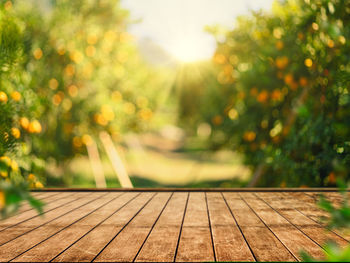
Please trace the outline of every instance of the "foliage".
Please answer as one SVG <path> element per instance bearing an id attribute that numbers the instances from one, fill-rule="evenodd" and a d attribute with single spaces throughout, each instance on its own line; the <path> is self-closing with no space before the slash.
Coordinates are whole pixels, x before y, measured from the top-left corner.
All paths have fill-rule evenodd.
<path id="1" fill-rule="evenodd" d="M 209 29 L 217 38 L 218 47 L 213 58 L 213 63 L 218 71 L 216 78 L 216 89 L 210 81 L 202 89 L 216 91 L 200 95 L 197 100 L 202 102 L 197 112 L 190 114 L 198 128 L 203 123 L 210 126 L 211 134 L 207 141 L 213 149 L 224 147 L 244 153 L 246 164 L 256 171 L 260 166 L 262 174 L 258 184 L 272 186 L 334 186 L 337 178 L 349 179 L 350 155 L 350 97 L 349 93 L 350 73 L 350 24 L 350 6 L 348 1 L 313 1 L 291 0 L 274 2 L 272 13 L 254 12 L 248 16 L 241 17 L 237 20 L 235 28 L 222 34 L 220 29 L 213 27 Z"/>
<path id="2" fill-rule="evenodd" d="M 0 217 L 4 218 L 9 216 L 15 213 L 18 209 L 23 201 L 28 201 L 30 205 L 38 211 L 38 213 L 43 213 L 43 207 L 44 203 L 42 201 L 38 200 L 31 196 L 26 183 L 15 184 L 8 182 L 0 182 L 0 190 L 1 188 L 0 195 Z"/>
<path id="3" fill-rule="evenodd" d="M 22 112 L 28 111 L 27 104 L 19 91 L 24 88 L 17 82 L 18 76 L 22 73 L 19 67 L 23 52 L 23 35 L 19 26 L 16 18 L 7 12 L 10 6 L 6 5 L 0 7 L 0 125 L 0 216 L 5 217 L 10 215 L 18 209 L 22 201 L 26 200 L 35 208 L 40 212 L 44 204 L 32 197 L 28 191 L 28 186 L 35 187 L 42 187 L 41 182 L 37 180 L 34 174 L 30 173 L 34 169 L 35 163 L 30 161 L 31 157 L 26 151 L 27 145 L 26 137 L 21 132 L 19 126 L 19 117 Z M 15 161 L 20 157 L 24 157 L 19 162 Z M 33 127 L 32 123 L 28 123 L 28 126 Z"/>
<path id="4" fill-rule="evenodd" d="M 334 207 L 334 205 L 328 200 L 323 196 L 320 197 L 319 203 L 319 207 L 321 208 L 330 214 L 330 219 L 328 223 L 328 227 L 331 228 L 349 228 L 350 230 L 350 208 L 349 204 L 348 193 L 346 189 L 346 185 L 340 189 L 340 191 L 343 199 L 339 208 Z"/>
<path id="5" fill-rule="evenodd" d="M 342 229 L 346 231 L 350 229 L 350 208 L 349 204 L 347 186 L 340 180 L 338 180 L 338 185 L 341 185 L 339 190 L 342 195 L 342 199 L 341 206 L 337 208 L 328 200 L 322 195 L 318 204 L 320 208 L 329 213 L 330 217 L 327 220 L 327 226 L 331 229 Z M 329 262 L 350 262 L 350 245 L 342 249 L 335 243 L 329 240 L 323 247 L 325 251 L 325 260 Z M 319 261 L 310 256 L 307 252 L 303 251 L 302 250 L 301 254 L 303 261 L 310 262 L 314 262 Z"/>
<path id="6" fill-rule="evenodd" d="M 79 0 L 75 1 L 62 0 L 52 1 L 44 1 L 39 5 L 35 0 L 0 0 L 0 153 L 0 179 L 5 182 L 1 187 L 1 207 L 4 212 L 13 210 L 13 199 L 19 203 L 23 199 L 27 199 L 39 209 L 41 205 L 32 200 L 24 187 L 43 187 L 47 175 L 59 176 L 65 173 L 65 166 L 77 155 L 86 154 L 86 146 L 102 131 L 108 131 L 115 141 L 119 141 L 126 131 L 139 132 L 149 127 L 159 103 L 163 96 L 162 88 L 165 78 L 147 65 L 140 57 L 131 35 L 125 32 L 129 23 L 128 12 L 121 8 L 118 0 L 104 1 Z M 18 200 L 11 197 L 14 192 L 18 193 Z"/>
<path id="7" fill-rule="evenodd" d="M 119 0 L 103 1 L 88 1 L 84 0 L 72 1 L 61 0 L 48 3 L 44 6 L 39 6 L 27 1 L 17 1 L 13 11 L 25 22 L 24 35 L 24 44 L 26 52 L 23 64 L 26 74 L 22 79 L 32 91 L 33 113 L 43 124 L 41 135 L 33 140 L 32 151 L 37 156 L 50 162 L 63 166 L 77 154 L 85 154 L 85 145 L 102 130 L 108 131 L 117 142 L 125 131 L 139 131 L 148 127 L 159 98 L 161 84 L 163 80 L 142 61 L 138 54 L 131 35 L 126 32 L 128 21 L 128 12 L 120 8 Z"/>
<path id="8" fill-rule="evenodd" d="M 339 248 L 339 246 L 332 242 L 328 242 L 327 244 L 323 246 L 323 247 L 325 251 L 325 258 L 321 260 L 314 259 L 314 258 L 304 251 L 301 252 L 301 255 L 304 262 L 319 262 L 321 261 L 326 262 L 324 261 L 331 262 L 350 262 L 350 246 L 347 246 L 347 247 L 343 249 Z"/>

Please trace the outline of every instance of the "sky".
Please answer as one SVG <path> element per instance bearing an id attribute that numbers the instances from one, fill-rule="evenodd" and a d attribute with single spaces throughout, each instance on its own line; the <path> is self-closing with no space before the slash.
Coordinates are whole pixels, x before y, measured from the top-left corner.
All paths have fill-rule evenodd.
<path id="1" fill-rule="evenodd" d="M 185 62 L 189 62 L 208 59 L 213 55 L 216 45 L 214 38 L 203 30 L 205 26 L 219 24 L 231 28 L 234 26 L 235 17 L 248 13 L 250 9 L 257 10 L 259 9 L 270 10 L 273 0 L 121 0 L 121 6 L 131 11 L 130 12 L 132 19 L 140 19 L 141 22 L 130 26 L 129 31 L 132 34 L 138 39 L 149 39 L 162 48 L 178 60 Z"/>

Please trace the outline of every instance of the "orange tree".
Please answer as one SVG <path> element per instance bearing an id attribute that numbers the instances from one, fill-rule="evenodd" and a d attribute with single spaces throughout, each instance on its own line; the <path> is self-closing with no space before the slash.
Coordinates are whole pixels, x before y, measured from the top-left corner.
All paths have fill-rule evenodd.
<path id="1" fill-rule="evenodd" d="M 23 72 L 19 65 L 23 57 L 23 44 L 22 46 L 23 34 L 19 22 L 9 11 L 11 8 L 11 2 L 0 6 L 0 217 L 7 216 L 17 210 L 22 200 L 27 200 L 36 208 L 40 211 L 42 204 L 31 196 L 27 191 L 28 182 L 31 187 L 42 187 L 41 183 L 32 172 L 39 169 L 38 160 L 28 150 L 30 142 L 34 133 L 40 133 L 40 123 L 36 120 L 25 120 L 26 128 L 31 132 L 30 136 L 24 135 L 21 126 L 25 122 L 20 118 L 24 112 L 29 113 L 31 105 L 28 101 L 29 98 L 25 92 L 27 88 L 23 86 L 19 78 Z"/>
<path id="2" fill-rule="evenodd" d="M 128 21 L 128 12 L 120 8 L 119 1 L 115 0 L 105 1 L 92 1 L 80 0 L 74 1 L 60 0 L 48 2 L 45 6 L 29 5 L 27 1 L 16 1 L 13 7 L 15 13 L 24 23 L 24 43 L 26 56 L 23 65 L 27 75 L 23 75 L 22 79 L 32 90 L 31 94 L 36 102 L 33 110 L 42 124 L 42 132 L 33 142 L 31 151 L 37 156 L 63 166 L 77 154 L 85 152 L 84 143 L 88 143 L 100 130 L 107 130 L 115 139 L 119 139 L 124 132 L 132 130 L 137 131 L 141 130 L 148 126 L 151 119 L 158 100 L 161 78 L 145 64 L 139 56 L 131 36 L 126 32 Z"/>
<path id="3" fill-rule="evenodd" d="M 218 37 L 218 47 L 212 61 L 219 70 L 217 76 L 218 96 L 205 98 L 206 103 L 217 106 L 201 112 L 204 120 L 212 124 L 211 144 L 217 147 L 225 146 L 243 153 L 247 164 L 256 172 L 253 184 L 276 186 L 317 186 L 334 185 L 337 177 L 349 177 L 350 157 L 350 102 L 349 93 L 350 71 L 350 4 L 346 1 L 299 1 L 275 2 L 271 13 L 255 12 L 248 16 L 238 18 L 236 28 Z M 212 34 L 219 34 L 217 28 L 211 28 Z"/>

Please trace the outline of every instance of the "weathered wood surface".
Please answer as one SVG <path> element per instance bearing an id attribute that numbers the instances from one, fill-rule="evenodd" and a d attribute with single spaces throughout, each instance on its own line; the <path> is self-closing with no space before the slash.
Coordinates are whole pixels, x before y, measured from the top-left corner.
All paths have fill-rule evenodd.
<path id="1" fill-rule="evenodd" d="M 181 190 L 166 191 L 151 191 L 142 190 L 122 191 L 43 191 L 33 193 L 36 197 L 46 203 L 43 215 L 39 215 L 27 205 L 22 206 L 17 214 L 5 220 L 0 220 L 0 261 L 31 262 L 85 262 L 89 261 L 102 262 L 139 262 L 250 261 L 301 261 L 300 254 L 301 249 L 318 258 L 323 256 L 323 246 L 327 240 L 332 239 L 343 247 L 349 244 L 349 235 L 336 231 L 329 231 L 319 218 L 326 214 L 315 205 L 320 192 L 310 191 L 236 191 L 185 191 Z M 337 205 L 341 202 L 340 196 L 335 192 L 322 193 Z"/>

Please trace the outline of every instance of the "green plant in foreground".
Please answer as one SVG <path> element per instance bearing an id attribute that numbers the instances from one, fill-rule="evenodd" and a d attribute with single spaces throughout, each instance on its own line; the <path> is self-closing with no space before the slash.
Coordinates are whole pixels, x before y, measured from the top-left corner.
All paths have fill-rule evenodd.
<path id="1" fill-rule="evenodd" d="M 318 204 L 320 208 L 329 213 L 330 217 L 326 221 L 328 229 L 341 229 L 346 231 L 350 229 L 350 208 L 348 198 L 348 193 L 346 189 L 346 184 L 338 180 L 339 191 L 342 195 L 342 199 L 341 206 L 337 208 L 328 200 L 323 196 L 320 197 Z M 350 245 L 344 248 L 339 247 L 335 242 L 329 241 L 323 246 L 325 255 L 324 259 L 321 261 L 336 262 L 350 262 Z M 300 255 L 304 261 L 309 262 L 316 262 L 321 260 L 311 257 L 306 251 L 301 251 Z"/>
<path id="2" fill-rule="evenodd" d="M 23 201 L 28 201 L 31 206 L 40 212 L 42 212 L 43 203 L 33 198 L 28 190 L 29 187 L 42 187 L 42 183 L 38 181 L 33 173 L 36 167 L 33 156 L 29 155 L 28 149 L 30 148 L 31 143 L 22 126 L 26 126 L 31 133 L 36 133 L 41 126 L 38 121 L 29 123 L 28 119 L 20 118 L 22 113 L 31 111 L 31 106 L 26 104 L 27 98 L 27 90 L 24 91 L 24 86 L 18 82 L 19 77 L 23 72 L 20 63 L 23 59 L 23 33 L 18 19 L 9 11 L 12 5 L 8 0 L 4 5 L 0 0 L 0 218 L 8 217 L 18 210 Z"/>
<path id="3" fill-rule="evenodd" d="M 340 185 L 340 192 L 342 195 L 343 199 L 341 203 L 341 207 L 337 208 L 328 200 L 323 196 L 320 197 L 319 204 L 320 208 L 321 208 L 329 213 L 331 217 L 330 218 L 327 223 L 328 227 L 332 229 L 332 228 L 349 229 L 350 227 L 350 209 L 349 202 L 346 189 L 346 185 L 340 182 L 341 183 L 337 183 Z"/>
<path id="4" fill-rule="evenodd" d="M 345 247 L 347 248 L 342 249 L 336 244 L 332 242 L 328 242 L 324 247 L 325 253 L 325 259 L 320 260 L 324 261 L 333 262 L 350 262 L 350 246 Z M 307 252 L 303 251 L 302 250 L 301 255 L 303 261 L 308 262 L 321 262 L 319 260 L 315 259 L 308 254 Z"/>
<path id="5" fill-rule="evenodd" d="M 9 182 L 0 182 L 0 218 L 5 218 L 13 214 L 18 210 L 20 206 L 23 201 L 28 201 L 31 206 L 39 212 L 37 213 L 43 213 L 43 207 L 44 203 L 30 195 L 27 184 L 23 182 L 18 184 L 14 184 Z"/>

